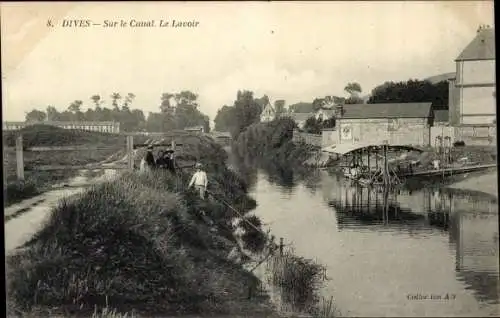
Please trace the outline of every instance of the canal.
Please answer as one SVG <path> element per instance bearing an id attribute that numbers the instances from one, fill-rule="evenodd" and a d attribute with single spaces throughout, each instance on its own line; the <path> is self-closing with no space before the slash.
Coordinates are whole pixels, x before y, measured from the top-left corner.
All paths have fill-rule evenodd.
<path id="1" fill-rule="evenodd" d="M 283 237 L 285 242 L 292 245 L 296 255 L 313 259 L 326 267 L 328 279 L 318 292 L 327 299 L 333 297 L 337 310 L 344 316 L 499 316 L 498 205 L 496 198 L 478 193 L 460 192 L 429 188 L 391 193 L 360 188 L 339 177 L 324 171 L 311 172 L 299 178 L 289 170 L 269 173 L 259 169 L 237 168 L 250 184 L 250 194 L 259 202 L 255 212 L 276 237 Z"/>

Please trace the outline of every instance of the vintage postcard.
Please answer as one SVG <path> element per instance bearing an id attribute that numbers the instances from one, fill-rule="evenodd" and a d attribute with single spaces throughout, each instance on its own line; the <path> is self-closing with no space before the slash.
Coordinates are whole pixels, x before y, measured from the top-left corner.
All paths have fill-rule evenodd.
<path id="1" fill-rule="evenodd" d="M 416 317 L 496 317 L 500 315 L 495 26 L 493 1 L 440 1 L 118 2 L 4 2 L 0 3 L 2 84 L 4 215 L 8 317 Z"/>

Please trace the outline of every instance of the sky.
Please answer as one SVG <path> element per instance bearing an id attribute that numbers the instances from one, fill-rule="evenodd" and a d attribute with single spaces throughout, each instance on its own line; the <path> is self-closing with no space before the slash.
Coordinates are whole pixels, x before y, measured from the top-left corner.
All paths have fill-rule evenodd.
<path id="1" fill-rule="evenodd" d="M 330 95 L 346 96 L 343 89 L 348 82 L 358 82 L 363 90 L 362 95 L 369 94 L 374 87 L 387 81 L 399 81 L 414 78 L 421 79 L 455 70 L 454 60 L 474 37 L 479 24 L 494 25 L 493 1 L 453 1 L 321 2 L 153 2 L 1 3 L 2 79 L 2 109 L 4 121 L 24 120 L 25 114 L 34 108 L 44 110 L 51 104 L 62 112 L 75 100 L 83 100 L 83 110 L 92 105 L 90 96 L 100 94 L 110 108 L 110 94 L 117 91 L 123 96 L 130 92 L 137 96 L 131 107 L 141 109 L 146 113 L 159 111 L 161 93 L 190 90 L 199 95 L 200 110 L 213 120 L 219 108 L 233 103 L 238 90 L 252 90 L 257 97 L 267 94 L 271 100 L 284 99 L 288 105 L 301 101 L 310 102 L 315 98 Z M 127 27 L 103 28 L 104 20 L 115 21 L 124 20 L 127 24 L 133 19 L 139 21 L 155 20 L 156 27 Z M 87 19 L 102 25 L 82 28 L 61 27 L 63 19 Z M 199 21 L 196 28 L 158 27 L 159 21 Z M 49 18 L 54 26 L 46 26 Z"/>

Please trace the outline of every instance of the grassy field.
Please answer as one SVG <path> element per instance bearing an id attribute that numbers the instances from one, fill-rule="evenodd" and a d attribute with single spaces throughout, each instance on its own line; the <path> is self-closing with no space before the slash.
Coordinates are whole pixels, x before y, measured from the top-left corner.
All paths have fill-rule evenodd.
<path id="1" fill-rule="evenodd" d="M 7 177 L 7 187 L 4 191 L 4 207 L 42 193 L 54 185 L 66 181 L 70 178 L 80 173 L 76 170 L 35 171 L 36 166 L 43 165 L 82 165 L 119 159 L 125 155 L 126 141 L 126 136 L 122 135 L 72 130 L 68 130 L 56 127 L 44 125 L 33 125 L 18 131 L 10 131 L 4 132 L 4 172 Z M 84 146 L 107 147 L 108 149 L 97 150 L 44 152 L 37 152 L 25 150 L 23 153 L 25 169 L 25 182 L 18 183 L 16 173 L 16 164 L 15 141 L 18 134 L 23 134 L 23 147 L 26 149 L 37 146 Z M 144 142 L 145 137 L 134 137 L 135 142 Z"/>

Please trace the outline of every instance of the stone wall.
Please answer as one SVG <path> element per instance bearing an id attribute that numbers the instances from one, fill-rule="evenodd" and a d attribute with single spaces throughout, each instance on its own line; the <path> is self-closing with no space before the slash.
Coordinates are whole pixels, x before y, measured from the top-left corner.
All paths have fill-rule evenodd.
<path id="1" fill-rule="evenodd" d="M 323 129 L 322 132 L 322 147 L 325 147 L 337 144 L 338 143 L 339 135 L 337 130 L 335 129 Z"/>
<path id="2" fill-rule="evenodd" d="M 430 127 L 428 126 L 427 119 L 413 118 L 401 118 L 397 119 L 337 119 L 337 127 L 340 131 L 340 143 L 356 143 L 360 142 L 367 143 L 381 143 L 385 140 L 392 144 L 427 146 L 430 145 Z"/>
<path id="3" fill-rule="evenodd" d="M 488 125 L 477 125 L 473 126 L 462 126 L 454 127 L 454 131 L 455 141 L 464 141 L 466 145 L 496 145 L 496 126 Z"/>
<path id="4" fill-rule="evenodd" d="M 293 135 L 292 141 L 295 142 L 304 142 L 307 144 L 319 147 L 323 146 L 322 145 L 322 136 L 318 134 L 312 134 L 301 132 L 294 130 Z"/>

